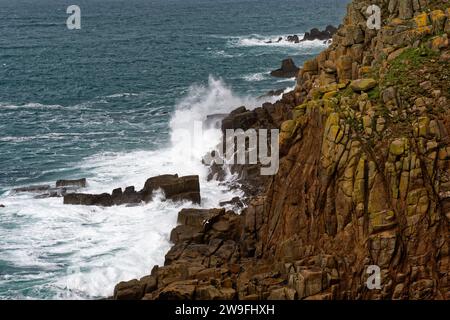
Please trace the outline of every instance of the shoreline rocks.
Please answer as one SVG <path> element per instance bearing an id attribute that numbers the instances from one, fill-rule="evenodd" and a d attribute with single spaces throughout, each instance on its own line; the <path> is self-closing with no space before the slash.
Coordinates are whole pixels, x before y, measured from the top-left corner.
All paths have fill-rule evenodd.
<path id="1" fill-rule="evenodd" d="M 450 69 L 448 44 L 432 45 L 447 29 L 450 12 L 440 1 L 403 1 L 400 7 L 397 0 L 377 1 L 384 13 L 382 30 L 377 31 L 366 29 L 366 18 L 360 13 L 367 1 L 355 0 L 349 4 L 344 24 L 333 37 L 333 43 L 316 57 L 305 62 L 297 80 L 297 87 L 275 104 L 268 104 L 251 111 L 241 106 L 222 121 L 222 128 L 282 128 L 280 169 L 277 174 L 258 185 L 255 176 L 244 174 L 251 166 L 231 167 L 240 177 L 243 187 L 249 185 L 248 205 L 239 216 L 228 210 L 214 216 L 210 224 L 201 211 L 184 216 L 170 237 L 175 244 L 166 255 L 164 266 L 155 266 L 148 277 L 119 284 L 115 291 L 115 298 L 130 297 L 138 299 L 234 299 L 383 300 L 450 299 L 449 275 L 450 163 L 450 142 L 449 79 L 441 71 Z M 367 280 L 374 265 L 380 269 L 380 289 L 368 289 Z M 223 176 L 220 166 L 211 166 L 212 178 Z"/>
<path id="2" fill-rule="evenodd" d="M 176 175 L 162 175 L 150 178 L 146 182 L 142 190 L 136 191 L 134 186 L 128 186 L 123 192 L 121 188 L 115 188 L 112 193 L 94 194 L 72 193 L 64 196 L 64 204 L 73 205 L 92 205 L 108 207 L 113 205 L 136 204 L 143 202 L 148 202 L 152 201 L 154 191 L 162 190 L 167 200 L 178 201 L 190 201 L 196 204 L 201 204 L 199 176 L 189 176 L 179 177 Z"/>
<path id="3" fill-rule="evenodd" d="M 297 35 L 291 35 L 286 37 L 286 41 L 294 43 L 298 43 L 306 41 L 321 40 L 330 40 L 337 31 L 338 29 L 331 25 L 329 25 L 322 31 L 317 28 L 313 28 L 308 32 L 305 33 L 302 39 Z"/>

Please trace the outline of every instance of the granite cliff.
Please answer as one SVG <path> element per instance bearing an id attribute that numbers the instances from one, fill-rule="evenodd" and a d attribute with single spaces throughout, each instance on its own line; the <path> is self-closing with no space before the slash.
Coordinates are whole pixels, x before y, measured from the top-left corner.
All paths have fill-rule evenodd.
<path id="1" fill-rule="evenodd" d="M 274 104 L 266 104 L 252 111 L 241 108 L 227 117 L 221 127 L 260 128 L 280 128 L 280 171 L 273 177 L 257 177 L 253 166 L 236 167 L 248 194 L 247 206 L 240 215 L 222 209 L 200 210 L 189 209 L 179 212 L 179 225 L 170 235 L 174 245 L 166 257 L 165 265 L 153 268 L 151 274 L 141 279 L 117 284 L 114 294 L 115 299 L 426 299 L 450 299 L 449 261 L 450 183 L 450 53 L 449 49 L 450 23 L 450 3 L 446 0 L 354 0 L 348 7 L 348 11 L 330 46 L 315 58 L 304 63 L 298 74 L 296 88 Z M 381 8 L 382 22 L 380 31 L 367 29 L 367 7 L 374 4 Z M 368 267 L 374 265 L 381 269 L 381 288 L 370 290 L 366 284 Z M 220 168 L 212 168 L 216 173 L 211 177 L 220 177 Z"/>

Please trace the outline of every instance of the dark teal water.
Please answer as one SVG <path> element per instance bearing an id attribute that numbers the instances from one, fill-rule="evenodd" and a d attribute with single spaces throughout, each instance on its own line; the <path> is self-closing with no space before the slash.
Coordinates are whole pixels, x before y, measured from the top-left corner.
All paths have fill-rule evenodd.
<path id="1" fill-rule="evenodd" d="M 0 211 L 0 298 L 45 298 L 96 297 L 108 294 L 110 287 L 104 289 L 102 284 L 138 275 L 155 261 L 146 261 L 145 252 L 136 254 L 126 263 L 117 265 L 121 258 L 127 259 L 131 241 L 149 243 L 143 235 L 137 240 L 127 233 L 146 220 L 144 215 L 129 225 L 130 229 L 119 229 L 124 220 L 110 220 L 110 211 L 103 212 L 94 218 L 80 208 L 67 217 L 59 203 L 11 195 L 7 191 L 16 186 L 51 182 L 58 179 L 85 176 L 94 180 L 94 189 L 112 189 L 114 182 L 134 182 L 138 174 L 165 173 L 164 163 L 147 159 L 170 145 L 170 134 L 176 121 L 170 125 L 175 109 L 192 104 L 212 113 L 261 95 L 269 90 L 293 86 L 295 81 L 270 78 L 268 72 L 279 67 L 281 60 L 291 55 L 298 65 L 326 47 L 320 41 L 297 44 L 265 44 L 268 40 L 291 34 L 301 34 L 314 27 L 324 28 L 328 24 L 339 24 L 344 14 L 347 0 L 91 0 L 62 1 L 51 0 L 0 0 L 0 196 L 0 202 L 8 205 Z M 68 30 L 65 23 L 67 18 L 66 7 L 72 4 L 80 5 L 82 15 L 81 30 Z M 143 248 L 161 260 L 168 244 L 150 247 L 146 244 L 132 249 L 137 252 Z M 81 268 L 69 284 L 59 285 L 58 280 L 72 267 Z M 170 230 L 173 219 L 163 223 L 162 230 Z M 66 229 L 72 223 L 77 231 L 70 235 Z M 115 260 L 95 260 L 99 256 L 113 256 Z M 108 240 L 112 233 L 118 237 L 117 244 Z M 132 264 L 145 264 L 141 269 L 133 270 Z M 151 210 L 170 209 L 157 207 Z M 123 212 L 124 219 L 130 212 Z M 150 232 L 144 228 L 140 233 Z"/>

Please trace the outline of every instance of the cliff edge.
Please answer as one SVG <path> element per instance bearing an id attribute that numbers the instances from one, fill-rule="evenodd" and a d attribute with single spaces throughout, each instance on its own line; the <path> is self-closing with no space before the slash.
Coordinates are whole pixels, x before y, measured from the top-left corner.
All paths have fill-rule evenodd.
<path id="1" fill-rule="evenodd" d="M 450 183 L 450 54 L 449 47 L 450 25 L 450 3 L 445 0 L 355 0 L 349 6 L 344 22 L 333 37 L 333 43 L 314 59 L 307 61 L 299 71 L 296 88 L 274 104 L 267 104 L 255 111 L 246 114 L 248 127 L 276 127 L 281 129 L 280 141 L 281 151 L 280 168 L 277 175 L 257 181 L 263 186 L 251 195 L 248 206 L 241 215 L 223 209 L 201 210 L 183 210 L 179 216 L 179 225 L 172 233 L 171 238 L 175 245 L 166 256 L 165 266 L 154 267 L 150 276 L 116 285 L 115 299 L 436 299 L 450 299 L 449 261 Z M 379 5 L 382 15 L 380 31 L 367 29 L 368 5 Z M 367 283 L 371 270 L 379 270 L 380 286 L 370 287 Z"/>

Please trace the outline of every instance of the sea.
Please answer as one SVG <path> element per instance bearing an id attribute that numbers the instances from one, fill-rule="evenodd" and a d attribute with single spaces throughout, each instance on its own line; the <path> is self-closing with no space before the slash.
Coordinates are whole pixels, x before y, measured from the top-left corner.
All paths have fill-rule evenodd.
<path id="1" fill-rule="evenodd" d="M 170 232 L 177 222 L 177 213 L 184 207 L 212 208 L 242 193 L 215 182 L 207 182 L 207 168 L 201 164 L 201 156 L 220 141 L 220 130 L 213 128 L 203 131 L 203 143 L 191 145 L 181 138 L 179 132 L 191 132 L 193 123 L 204 120 L 208 114 L 226 113 L 240 106 L 252 109 L 267 101 L 273 102 L 280 97 L 260 97 L 268 91 L 276 89 L 291 90 L 296 80 L 270 77 L 270 71 L 279 68 L 283 59 L 291 56 L 298 66 L 328 47 L 320 40 L 294 44 L 277 38 L 296 34 L 301 36 L 313 27 L 322 29 L 331 24 L 337 26 L 342 20 L 349 0 L 10 0 L 0 0 L 0 203 L 5 207 L 0 207 L 0 299 L 96 299 L 111 296 L 116 283 L 147 275 L 154 265 L 163 265 L 166 252 L 170 249 Z M 36 194 L 13 192 L 14 188 L 33 185 L 54 184 L 57 179 L 87 178 L 88 186 L 83 192 L 94 193 L 109 192 L 118 187 L 135 186 L 139 191 L 149 176 L 175 174 L 200 176 L 202 204 L 166 202 L 160 193 L 151 203 L 135 206 L 94 207 L 64 205 L 62 198 L 36 199 Z M 80 8 L 80 29 L 69 29 L 66 23 L 72 12 L 66 10 L 71 4 Z"/>

